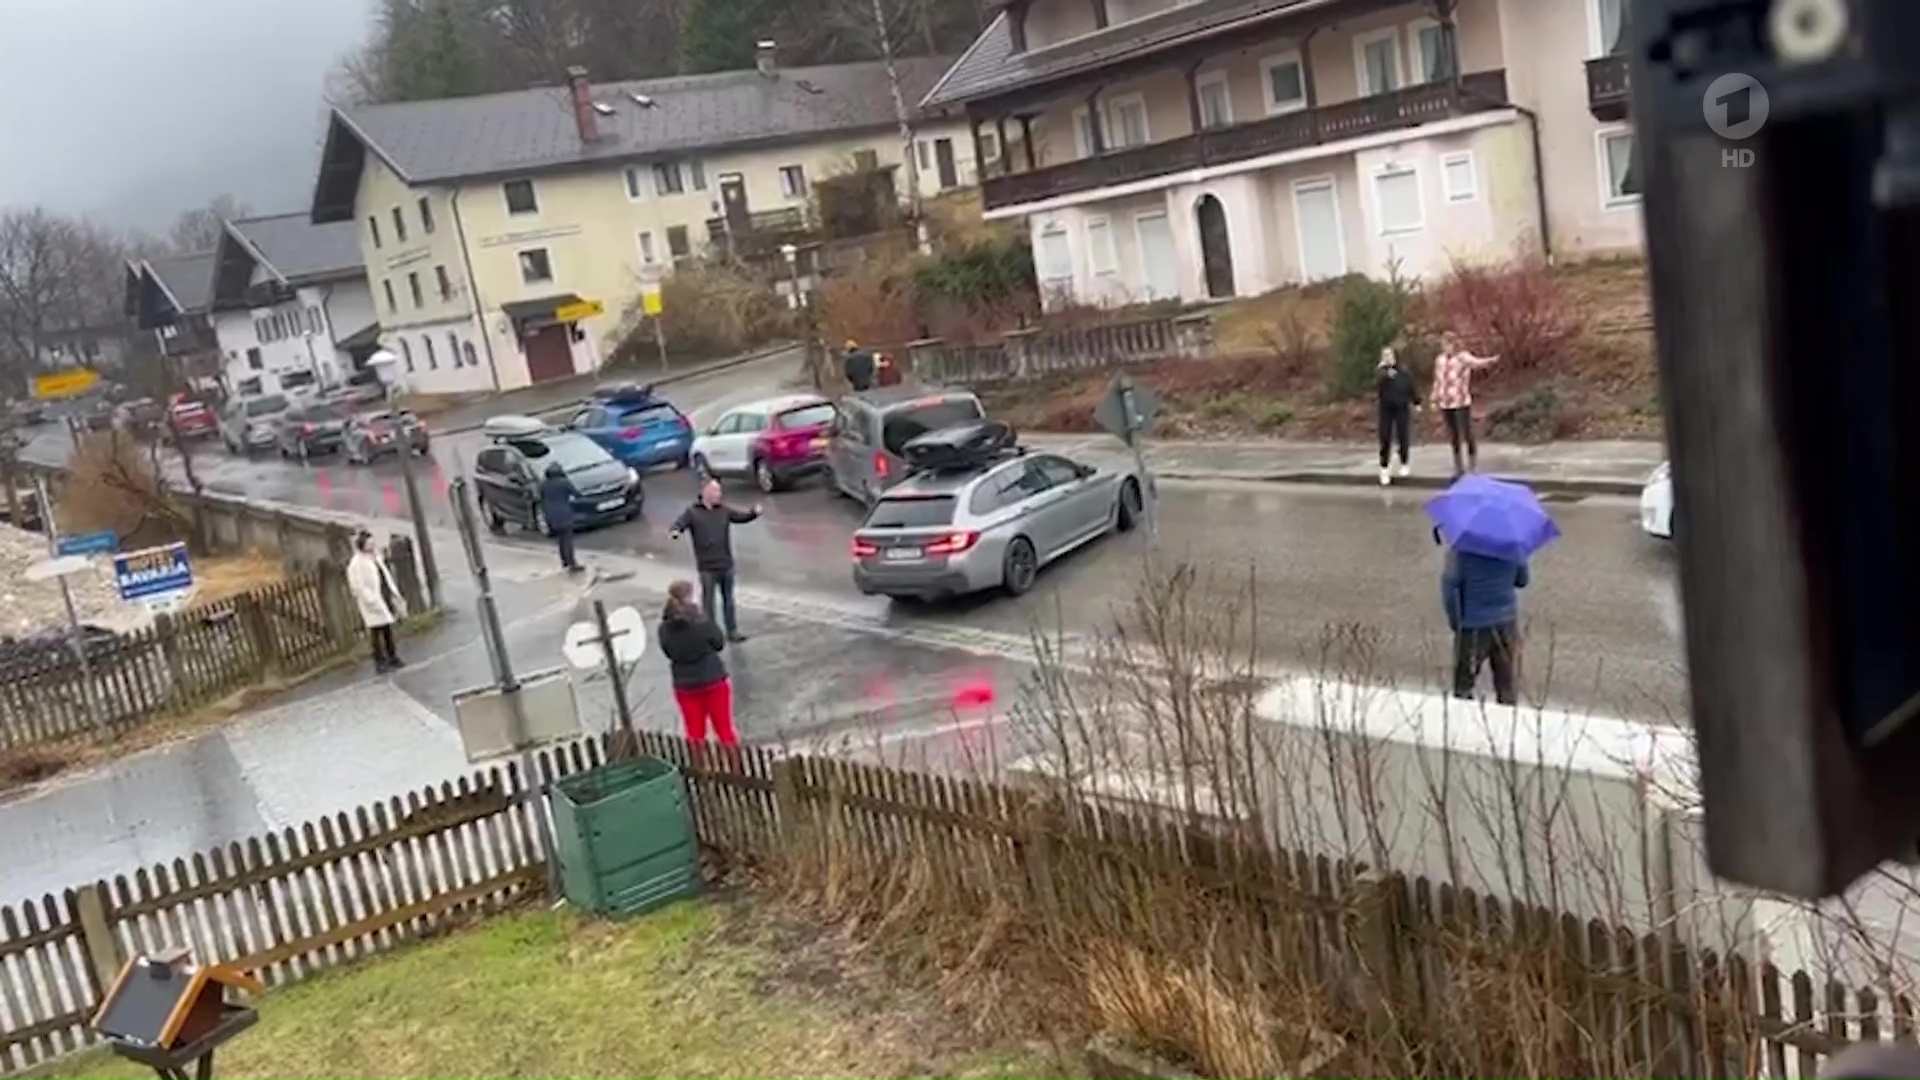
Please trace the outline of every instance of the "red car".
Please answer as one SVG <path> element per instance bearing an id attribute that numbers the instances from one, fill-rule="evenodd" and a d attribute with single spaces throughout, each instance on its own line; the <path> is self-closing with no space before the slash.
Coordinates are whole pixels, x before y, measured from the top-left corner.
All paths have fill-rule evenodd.
<path id="1" fill-rule="evenodd" d="M 170 405 L 171 427 L 177 437 L 184 440 L 210 437 L 217 433 L 217 424 L 214 412 L 203 402 L 176 396 Z"/>

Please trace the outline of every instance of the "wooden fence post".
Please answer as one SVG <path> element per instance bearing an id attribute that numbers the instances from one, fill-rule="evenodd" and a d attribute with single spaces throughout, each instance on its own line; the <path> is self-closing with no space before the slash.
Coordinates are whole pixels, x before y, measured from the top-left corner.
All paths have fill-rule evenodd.
<path id="1" fill-rule="evenodd" d="M 1376 1039 L 1393 1039 L 1398 1025 L 1397 1007 L 1401 1003 L 1398 940 L 1403 930 L 1393 877 L 1389 873 L 1371 868 L 1353 877 L 1349 893 L 1349 932 L 1358 969 L 1353 987 L 1371 1035 Z"/>
<path id="2" fill-rule="evenodd" d="M 269 618 L 257 595 L 250 592 L 235 598 L 236 617 L 250 645 L 256 672 L 262 679 L 278 671 L 279 662 L 278 651 L 269 623 Z"/>
<path id="3" fill-rule="evenodd" d="M 188 685 L 188 673 L 182 660 L 178 638 L 178 629 L 173 613 L 161 612 L 155 618 L 155 632 L 168 673 L 169 703 L 183 705 L 192 699 L 194 688 Z"/>
<path id="4" fill-rule="evenodd" d="M 412 540 L 405 535 L 397 535 L 390 540 L 386 557 L 389 568 L 404 600 L 409 614 L 421 614 L 428 610 L 427 600 L 422 585 Z"/>
<path id="5" fill-rule="evenodd" d="M 800 826 L 801 800 L 796 762 L 790 758 L 780 758 L 772 764 L 772 775 L 777 813 L 777 831 L 783 841 L 793 840 Z"/>
<path id="6" fill-rule="evenodd" d="M 101 1000 L 114 982 L 124 962 L 108 916 L 107 901 L 100 883 L 82 885 L 74 894 L 74 903 L 85 954 L 96 988 L 95 1000 Z"/>
<path id="7" fill-rule="evenodd" d="M 1054 873 L 1056 841 L 1055 833 L 1064 820 L 1056 805 L 1049 803 L 1032 807 L 1020 840 L 1019 851 L 1032 897 L 1044 915 L 1052 922 L 1057 922 L 1060 911 Z"/>

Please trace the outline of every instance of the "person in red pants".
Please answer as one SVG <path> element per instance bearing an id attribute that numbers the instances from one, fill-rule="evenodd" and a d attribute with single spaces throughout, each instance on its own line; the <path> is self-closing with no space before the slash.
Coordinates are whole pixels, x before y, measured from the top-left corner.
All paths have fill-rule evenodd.
<path id="1" fill-rule="evenodd" d="M 727 639 L 695 601 L 693 582 L 678 579 L 669 586 L 667 599 L 656 637 L 670 664 L 674 696 L 682 715 L 686 738 L 695 744 L 705 743 L 710 727 L 722 746 L 738 747 L 732 714 L 732 687 L 722 655 Z"/>

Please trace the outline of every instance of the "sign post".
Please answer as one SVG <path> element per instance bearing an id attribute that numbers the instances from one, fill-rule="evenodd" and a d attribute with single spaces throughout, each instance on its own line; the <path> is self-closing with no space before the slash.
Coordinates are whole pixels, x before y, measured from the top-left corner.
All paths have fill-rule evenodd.
<path id="1" fill-rule="evenodd" d="M 661 277 L 657 267 L 647 266 L 642 269 L 642 312 L 652 322 L 661 366 L 663 372 L 668 369 L 667 350 L 662 316 L 664 308 Z"/>
<path id="2" fill-rule="evenodd" d="M 1132 453 L 1142 486 L 1143 502 L 1150 543 L 1157 545 L 1157 488 L 1144 456 L 1144 436 L 1157 414 L 1159 403 L 1150 387 L 1135 385 L 1128 375 L 1122 373 L 1114 377 L 1095 412 L 1095 418 L 1102 428 L 1125 442 Z"/>
<path id="3" fill-rule="evenodd" d="M 81 674 L 84 701 L 99 736 L 104 740 L 109 734 L 104 713 L 99 701 L 92 675 L 91 662 L 83 637 L 67 578 L 70 567 L 57 565 L 48 567 L 59 579 L 63 603 L 68 622 L 69 644 L 76 657 Z M 56 564 L 61 561 L 60 541 L 54 507 L 44 478 L 36 474 L 34 479 L 35 497 L 48 541 L 48 548 Z M 29 570 L 29 577 L 36 576 Z"/>
<path id="4" fill-rule="evenodd" d="M 563 653 L 575 668 L 585 671 L 603 665 L 611 684 L 616 711 L 624 735 L 618 745 L 624 757 L 637 750 L 637 740 L 623 673 L 623 665 L 631 666 L 645 653 L 647 636 L 643 619 L 634 607 L 624 606 L 608 612 L 603 601 L 597 598 L 593 601 L 594 621 L 574 623 L 567 632 L 563 644 Z"/>

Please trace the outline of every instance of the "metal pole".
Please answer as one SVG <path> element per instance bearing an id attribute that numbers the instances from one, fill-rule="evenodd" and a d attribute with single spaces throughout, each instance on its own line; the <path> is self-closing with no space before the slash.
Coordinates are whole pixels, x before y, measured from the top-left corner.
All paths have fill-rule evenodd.
<path id="1" fill-rule="evenodd" d="M 1144 453 L 1143 434 L 1147 421 L 1141 414 L 1132 380 L 1123 373 L 1119 378 L 1126 434 L 1125 441 L 1134 457 L 1136 473 L 1140 478 L 1142 489 L 1142 505 L 1147 527 L 1149 546 L 1157 549 L 1157 487 L 1149 473 Z"/>
<path id="2" fill-rule="evenodd" d="M 99 736 L 104 740 L 109 734 L 104 713 L 99 704 L 95 689 L 90 658 L 85 646 L 68 582 L 64 574 L 59 580 L 62 597 L 68 622 L 70 646 L 76 657 L 81 674 L 83 694 L 88 711 Z M 55 558 L 58 554 L 58 528 L 51 498 L 43 477 L 36 475 L 34 479 L 35 495 L 46 536 L 49 555 Z"/>
<path id="3" fill-rule="evenodd" d="M 545 793 L 537 768 L 537 759 L 528 745 L 526 720 L 518 682 L 512 667 L 496 603 L 492 593 L 479 526 L 467 494 L 468 480 L 457 476 L 450 486 L 449 495 L 456 523 L 479 594 L 479 612 L 482 633 L 493 668 L 495 680 L 510 708 L 510 738 L 519 751 L 520 772 L 532 800 L 537 841 L 545 857 L 547 886 L 552 896 L 559 896 L 558 868 L 545 805 Z"/>
<path id="4" fill-rule="evenodd" d="M 617 713 L 627 739 L 626 746 L 637 747 L 637 739 L 623 676 L 613 645 L 604 602 L 596 597 L 593 601 L 593 609 L 597 633 L 612 688 Z"/>
<path id="5" fill-rule="evenodd" d="M 669 366 L 666 340 L 664 335 L 663 316 L 657 314 L 652 317 L 653 325 L 661 368 L 663 373 L 669 370 Z"/>
<path id="6" fill-rule="evenodd" d="M 437 610 L 441 607 L 441 583 L 425 517 L 424 508 L 417 486 L 412 464 L 413 451 L 409 434 L 398 415 L 394 385 L 387 384 L 387 402 L 395 427 L 402 439 L 399 454 L 402 480 L 415 535 L 415 547 L 418 552 L 428 594 L 430 608 Z"/>

